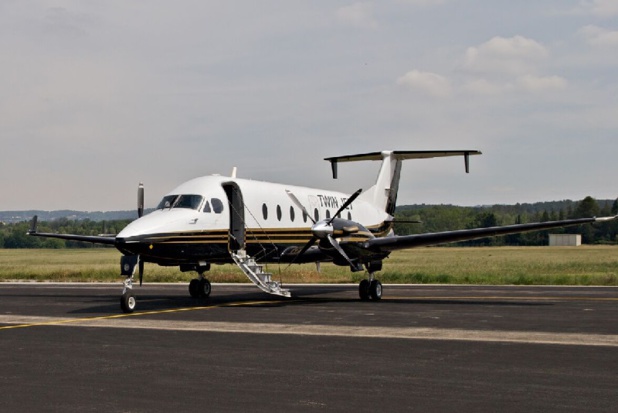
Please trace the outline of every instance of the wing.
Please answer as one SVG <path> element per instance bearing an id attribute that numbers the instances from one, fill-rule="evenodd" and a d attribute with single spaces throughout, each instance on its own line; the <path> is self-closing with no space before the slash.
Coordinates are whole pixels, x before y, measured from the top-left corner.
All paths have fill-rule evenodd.
<path id="1" fill-rule="evenodd" d="M 610 217 L 573 219 L 538 223 L 520 224 L 505 226 L 480 228 L 432 233 L 419 234 L 404 236 L 394 236 L 371 239 L 365 242 L 365 246 L 371 249 L 394 250 L 426 246 L 498 236 L 527 232 L 572 226 L 598 222 L 606 222 L 618 218 L 618 216 L 612 216 Z"/>
<path id="2" fill-rule="evenodd" d="M 116 236 L 91 236 L 71 234 L 43 233 L 37 232 L 37 225 L 38 217 L 35 215 L 32 220 L 31 227 L 27 234 L 32 236 L 36 236 L 43 237 L 86 242 L 101 244 L 113 245 L 116 244 Z"/>

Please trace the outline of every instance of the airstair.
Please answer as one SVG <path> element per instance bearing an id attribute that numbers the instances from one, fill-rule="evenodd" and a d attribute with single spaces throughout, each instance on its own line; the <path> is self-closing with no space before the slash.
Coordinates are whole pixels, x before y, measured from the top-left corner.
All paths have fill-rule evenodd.
<path id="1" fill-rule="evenodd" d="M 242 249 L 235 252 L 231 252 L 231 256 L 236 264 L 251 281 L 263 291 L 270 294 L 287 297 L 291 297 L 291 293 L 289 290 L 281 288 L 281 283 L 277 281 L 272 281 L 272 274 L 263 271 L 263 266 L 258 264 L 253 257 L 248 256 L 245 250 Z"/>

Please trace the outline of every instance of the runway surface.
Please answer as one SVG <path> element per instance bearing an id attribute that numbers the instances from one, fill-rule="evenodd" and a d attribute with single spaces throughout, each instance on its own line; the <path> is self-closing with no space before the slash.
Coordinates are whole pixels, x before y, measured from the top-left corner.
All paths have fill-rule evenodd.
<path id="1" fill-rule="evenodd" d="M 296 297 L 289 299 L 268 296 L 250 285 L 215 285 L 208 301 L 189 298 L 186 285 L 147 285 L 135 288 L 139 300 L 137 312 L 126 316 L 119 311 L 120 285 L 0 283 L 0 411 L 103 411 L 107 412 L 186 411 L 473 411 L 614 411 L 618 402 L 618 288 L 445 286 L 386 286 L 381 302 L 359 302 L 356 285 L 290 286 Z"/>

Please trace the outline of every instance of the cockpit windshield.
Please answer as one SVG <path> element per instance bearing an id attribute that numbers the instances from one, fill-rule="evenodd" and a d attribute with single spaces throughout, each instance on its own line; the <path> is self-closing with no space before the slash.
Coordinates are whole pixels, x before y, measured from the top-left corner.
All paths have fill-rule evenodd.
<path id="1" fill-rule="evenodd" d="M 203 197 L 199 195 L 169 195 L 164 197 L 157 207 L 160 211 L 162 209 L 177 208 L 184 208 L 197 210 L 202 203 Z"/>

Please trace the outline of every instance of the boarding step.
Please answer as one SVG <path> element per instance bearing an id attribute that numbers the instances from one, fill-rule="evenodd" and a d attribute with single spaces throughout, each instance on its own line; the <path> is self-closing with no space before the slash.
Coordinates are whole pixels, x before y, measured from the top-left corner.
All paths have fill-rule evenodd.
<path id="1" fill-rule="evenodd" d="M 231 252 L 231 256 L 236 264 L 251 281 L 263 291 L 272 294 L 287 297 L 291 297 L 290 291 L 282 288 L 280 282 L 272 280 L 272 274 L 270 273 L 264 272 L 262 265 L 257 264 L 255 259 L 246 254 L 246 250 L 239 250 L 236 252 Z"/>

